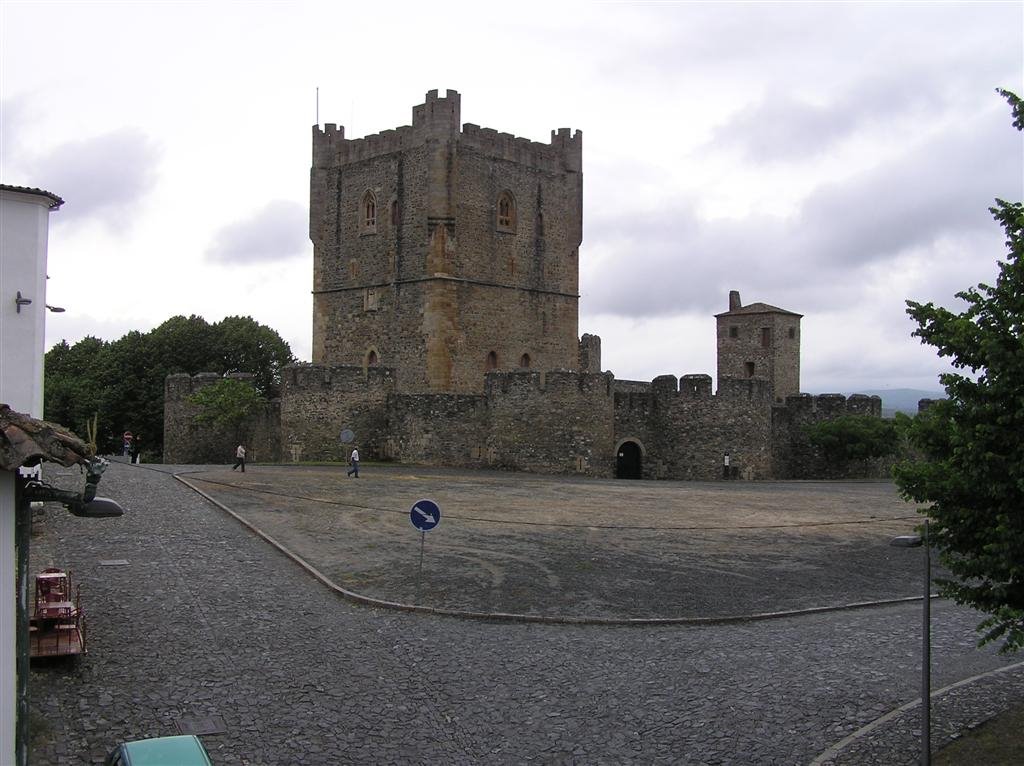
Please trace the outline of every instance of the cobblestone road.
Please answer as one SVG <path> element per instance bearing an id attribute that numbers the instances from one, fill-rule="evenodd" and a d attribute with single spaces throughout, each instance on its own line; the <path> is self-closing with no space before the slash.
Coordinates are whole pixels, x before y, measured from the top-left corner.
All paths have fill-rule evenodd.
<path id="1" fill-rule="evenodd" d="M 919 604 L 719 626 L 615 627 L 486 623 L 371 609 L 348 604 L 213 505 L 157 469 L 113 465 L 102 482 L 101 493 L 116 497 L 130 510 L 122 519 L 86 520 L 48 509 L 44 533 L 33 540 L 33 572 L 56 560 L 77 575 L 88 615 L 90 654 L 78 662 L 34 667 L 31 679 L 34 764 L 98 763 L 112 742 L 177 733 L 179 722 L 203 720 L 223 732 L 203 736 L 216 764 L 541 763 L 806 764 L 852 732 L 917 697 Z M 934 689 L 1014 661 L 974 647 L 977 615 L 942 602 L 934 604 Z M 839 755 L 837 763 L 914 763 L 913 710 Z M 950 733 L 960 718 L 997 713 L 1001 699 L 1022 697 L 1024 675 L 1017 670 L 990 681 L 979 698 L 964 687 L 951 705 L 936 705 L 936 731 Z"/>

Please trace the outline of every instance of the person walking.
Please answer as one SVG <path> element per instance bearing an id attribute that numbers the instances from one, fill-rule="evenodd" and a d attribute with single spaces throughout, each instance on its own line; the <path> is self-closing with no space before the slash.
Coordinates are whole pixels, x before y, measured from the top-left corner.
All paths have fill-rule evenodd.
<path id="1" fill-rule="evenodd" d="M 350 458 L 351 469 L 346 474 L 351 477 L 354 473 L 355 478 L 359 478 L 359 454 L 357 448 L 353 448 Z"/>
<path id="2" fill-rule="evenodd" d="M 239 444 L 236 450 L 236 461 L 232 468 L 233 471 L 241 466 L 241 472 L 245 473 L 245 464 L 246 450 L 243 444 Z"/>

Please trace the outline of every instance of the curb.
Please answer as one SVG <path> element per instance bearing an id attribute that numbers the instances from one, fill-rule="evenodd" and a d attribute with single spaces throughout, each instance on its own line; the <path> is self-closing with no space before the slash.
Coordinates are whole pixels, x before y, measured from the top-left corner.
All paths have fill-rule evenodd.
<path id="1" fill-rule="evenodd" d="M 616 626 L 694 626 L 732 624 L 786 618 L 904 604 L 923 600 L 921 596 L 783 611 L 712 617 L 640 618 L 615 618 L 592 616 L 573 617 L 569 616 L 467 611 L 441 608 L 384 600 L 358 593 L 341 587 L 307 561 L 223 503 L 197 487 L 180 474 L 170 474 L 177 480 L 232 517 L 300 566 L 321 583 L 347 600 L 366 606 L 399 611 L 478 621 L 575 625 Z M 939 598 L 933 594 L 931 598 Z"/>
<path id="2" fill-rule="evenodd" d="M 848 735 L 822 753 L 810 762 L 809 766 L 824 766 L 832 761 L 848 747 L 888 723 L 911 711 L 921 707 L 922 699 L 918 698 L 887 713 Z M 929 699 L 935 700 L 956 689 L 973 684 L 1000 674 L 1016 671 L 1024 668 L 1024 661 L 998 668 L 959 681 L 932 692 Z"/>

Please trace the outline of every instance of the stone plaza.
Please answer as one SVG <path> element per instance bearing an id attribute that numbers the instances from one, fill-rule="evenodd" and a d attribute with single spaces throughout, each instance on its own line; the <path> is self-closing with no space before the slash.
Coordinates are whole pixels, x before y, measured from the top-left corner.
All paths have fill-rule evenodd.
<path id="1" fill-rule="evenodd" d="M 891 548 L 888 540 L 913 528 L 916 513 L 885 483 L 645 483 L 366 465 L 359 480 L 345 478 L 343 467 L 250 467 L 244 477 L 223 467 L 113 465 L 103 487 L 129 509 L 121 519 L 83 520 L 49 508 L 32 538 L 32 571 L 57 563 L 72 570 L 83 589 L 90 653 L 77 662 L 34 665 L 30 684 L 33 764 L 97 763 L 116 740 L 199 732 L 217 764 L 478 763 L 895 764 L 916 762 L 921 601 L 903 600 L 920 592 L 920 551 Z M 939 600 L 933 606 L 933 727 L 936 748 L 1020 696 L 1024 667 L 976 643 L 978 614 Z M 410 507 L 425 496 L 436 500 L 444 514 L 437 528 L 423 535 L 410 525 Z M 52 481 L 74 485 L 77 474 L 50 468 Z"/>

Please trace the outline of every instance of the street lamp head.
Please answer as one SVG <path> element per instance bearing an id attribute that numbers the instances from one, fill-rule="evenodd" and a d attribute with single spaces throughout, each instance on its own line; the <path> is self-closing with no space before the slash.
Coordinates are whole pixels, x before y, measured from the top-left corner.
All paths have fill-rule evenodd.
<path id="1" fill-rule="evenodd" d="M 920 547 L 923 543 L 923 538 L 919 535 L 907 535 L 895 537 L 891 540 L 889 545 L 896 547 Z"/>

